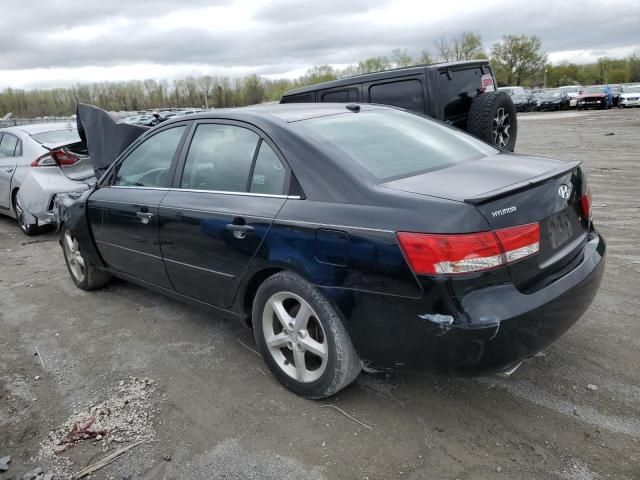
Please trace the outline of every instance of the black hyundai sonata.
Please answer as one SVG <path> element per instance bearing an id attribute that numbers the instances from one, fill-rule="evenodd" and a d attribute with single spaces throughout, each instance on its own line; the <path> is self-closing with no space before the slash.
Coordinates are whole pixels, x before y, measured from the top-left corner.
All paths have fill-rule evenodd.
<path id="1" fill-rule="evenodd" d="M 447 373 L 476 374 L 509 370 L 554 341 L 578 320 L 595 296 L 604 270 L 605 243 L 591 222 L 591 192 L 579 163 L 503 153 L 461 131 L 417 114 L 385 106 L 332 104 L 293 104 L 207 112 L 171 120 L 145 132 L 118 156 L 94 188 L 66 207 L 63 217 L 61 242 L 70 275 L 78 287 L 89 291 L 104 285 L 113 275 L 241 319 L 253 328 L 258 349 L 274 375 L 289 389 L 307 398 L 322 398 L 336 393 L 354 380 L 362 369 L 427 368 Z"/>

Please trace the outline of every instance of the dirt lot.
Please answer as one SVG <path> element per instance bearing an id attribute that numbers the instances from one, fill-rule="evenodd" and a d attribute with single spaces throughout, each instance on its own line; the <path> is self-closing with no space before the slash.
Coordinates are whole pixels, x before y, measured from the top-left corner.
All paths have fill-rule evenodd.
<path id="1" fill-rule="evenodd" d="M 608 271 L 597 299 L 581 321 L 549 349 L 524 364 L 511 378 L 447 379 L 427 375 L 361 376 L 355 384 L 334 398 L 321 402 L 305 401 L 285 391 L 267 371 L 259 356 L 240 343 L 253 348 L 252 335 L 242 326 L 120 281 L 94 294 L 77 290 L 70 281 L 54 233 L 27 239 L 8 218 L 0 218 L 0 457 L 12 455 L 9 469 L 0 479 L 22 479 L 24 473 L 37 467 L 59 476 L 72 474 L 137 439 L 144 442 L 91 476 L 97 479 L 309 479 L 606 479 L 640 479 L 640 236 L 640 109 L 629 111 L 532 114 L 521 115 L 518 152 L 583 160 L 593 188 L 596 224 L 609 241 Z M 109 410 L 120 432 L 105 440 L 87 439 L 57 455 L 52 451 L 69 445 L 62 436 L 79 419 Z M 325 405 L 336 405 L 371 428 L 365 428 Z"/>

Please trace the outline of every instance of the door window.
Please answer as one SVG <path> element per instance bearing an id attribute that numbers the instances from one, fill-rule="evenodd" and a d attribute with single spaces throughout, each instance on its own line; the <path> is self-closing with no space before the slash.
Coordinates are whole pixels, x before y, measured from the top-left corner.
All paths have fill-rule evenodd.
<path id="1" fill-rule="evenodd" d="M 440 73 L 440 88 L 444 109 L 445 120 L 446 119 L 467 114 L 473 100 L 483 88 L 482 80 L 483 70 L 479 67 L 447 72 Z"/>
<path id="2" fill-rule="evenodd" d="M 15 151 L 19 141 L 17 137 L 5 133 L 0 140 L 0 158 L 5 157 L 11 157 L 15 156 Z"/>
<path id="3" fill-rule="evenodd" d="M 253 173 L 249 192 L 256 193 L 278 195 L 283 194 L 286 171 L 282 163 L 269 145 L 262 140 Z"/>
<path id="4" fill-rule="evenodd" d="M 158 133 L 146 140 L 132 151 L 119 166 L 114 181 L 114 185 L 119 186 L 162 187 L 167 187 L 170 182 L 169 173 L 172 162 L 186 126 L 178 126 Z"/>
<path id="5" fill-rule="evenodd" d="M 346 102 L 359 101 L 358 91 L 354 88 L 334 91 L 322 94 L 322 102 Z"/>
<path id="6" fill-rule="evenodd" d="M 424 98 L 422 84 L 419 80 L 414 79 L 381 84 L 371 86 L 369 90 L 370 102 L 401 107 L 413 111 L 424 112 Z"/>
<path id="7" fill-rule="evenodd" d="M 232 125 L 212 124 L 201 124 L 197 128 L 192 140 L 186 160 L 181 181 L 181 187 L 187 189 L 235 192 L 246 192 L 251 168 L 259 137 L 256 133 L 248 129 Z"/>

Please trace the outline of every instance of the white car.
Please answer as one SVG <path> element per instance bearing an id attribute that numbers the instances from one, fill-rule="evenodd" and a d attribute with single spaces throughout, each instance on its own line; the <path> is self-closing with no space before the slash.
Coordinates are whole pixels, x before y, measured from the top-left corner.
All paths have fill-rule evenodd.
<path id="1" fill-rule="evenodd" d="M 569 97 L 570 101 L 570 108 L 577 108 L 577 100 L 578 96 L 582 93 L 582 88 L 578 85 L 569 85 L 571 86 L 566 86 L 558 87 L 562 90 L 566 92 Z"/>
<path id="2" fill-rule="evenodd" d="M 85 190 L 95 183 L 95 174 L 84 145 L 81 141 L 75 125 L 70 123 L 41 123 L 0 129 L 0 213 L 16 218 L 19 226 L 26 235 L 37 234 L 40 226 L 56 222 L 52 209 L 56 194 Z"/>
<path id="3" fill-rule="evenodd" d="M 631 85 L 633 86 L 626 87 L 624 91 L 620 96 L 619 106 L 623 107 L 640 107 L 640 85 Z"/>

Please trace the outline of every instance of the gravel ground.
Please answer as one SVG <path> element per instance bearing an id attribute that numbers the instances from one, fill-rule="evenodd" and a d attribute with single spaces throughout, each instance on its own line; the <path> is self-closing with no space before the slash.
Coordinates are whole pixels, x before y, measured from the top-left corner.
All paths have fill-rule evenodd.
<path id="1" fill-rule="evenodd" d="M 32 238 L 24 237 L 9 218 L 0 218 L 0 457 L 12 456 L 7 473 L 0 473 L 0 480 L 17 479 L 37 468 L 64 479 L 139 437 L 144 442 L 90 476 L 97 479 L 424 479 L 640 479 L 640 256 L 638 252 L 640 204 L 640 109 L 629 111 L 521 114 L 518 152 L 583 161 L 594 192 L 594 220 L 609 242 L 607 274 L 596 300 L 580 322 L 541 355 L 529 360 L 510 378 L 451 379 L 427 375 L 361 376 L 353 386 L 324 402 L 306 401 L 287 392 L 273 379 L 258 356 L 240 343 L 253 348 L 252 334 L 238 324 L 120 281 L 99 292 L 85 293 L 75 288 L 69 278 L 54 233 Z M 113 405 L 115 417 L 99 420 L 123 428 L 123 443 L 97 440 L 97 429 L 52 458 L 51 451 L 74 424 L 92 414 L 105 415 Z M 331 403 L 373 429 L 354 423 L 335 409 L 320 407 Z M 142 397 L 136 383 L 147 377 L 152 384 Z M 130 408 L 121 400 L 128 395 L 135 400 Z"/>

